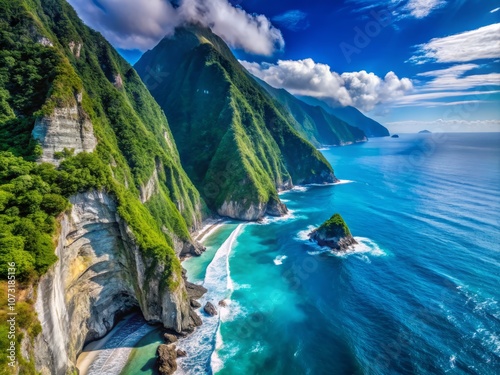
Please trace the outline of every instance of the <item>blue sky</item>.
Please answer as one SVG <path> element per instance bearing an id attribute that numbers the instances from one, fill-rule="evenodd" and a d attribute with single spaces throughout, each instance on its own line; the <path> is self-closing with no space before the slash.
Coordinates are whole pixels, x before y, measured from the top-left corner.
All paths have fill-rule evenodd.
<path id="1" fill-rule="evenodd" d="M 432 131 L 500 131 L 500 0 L 388 0 L 302 1 L 236 0 L 179 0 L 174 7 L 165 0 L 122 0 L 118 7 L 115 0 L 70 0 L 86 23 L 100 31 L 132 62 L 144 51 L 151 48 L 165 35 L 171 34 L 175 27 L 187 22 L 197 21 L 208 25 L 230 45 L 236 55 L 248 70 L 276 87 L 282 87 L 295 94 L 315 96 L 335 105 L 353 105 L 395 132 L 413 132 L 426 128 Z"/>

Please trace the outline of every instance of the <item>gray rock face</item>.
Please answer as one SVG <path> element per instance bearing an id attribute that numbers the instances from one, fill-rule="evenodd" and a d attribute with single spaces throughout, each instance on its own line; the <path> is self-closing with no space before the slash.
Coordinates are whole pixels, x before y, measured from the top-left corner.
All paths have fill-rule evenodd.
<path id="1" fill-rule="evenodd" d="M 253 203 L 248 206 L 247 202 L 244 199 L 242 202 L 230 201 L 225 201 L 221 207 L 217 210 L 219 215 L 229 217 L 235 219 L 249 221 L 255 221 L 261 219 L 266 214 L 274 216 L 281 216 L 287 213 L 288 211 L 286 207 L 283 203 L 276 201 Z"/>
<path id="2" fill-rule="evenodd" d="M 285 204 L 284 204 L 280 201 L 271 201 L 273 202 L 269 202 L 266 209 L 266 213 L 269 215 L 274 216 L 282 216 L 289 212 L 288 211 L 288 210 Z"/>
<path id="3" fill-rule="evenodd" d="M 55 152 L 59 152 L 64 150 L 64 148 L 73 149 L 75 154 L 85 151 L 90 152 L 95 150 L 97 143 L 93 130 L 93 126 L 88 117 L 79 106 L 75 106 L 66 108 L 56 108 L 51 116 L 40 118 L 36 120 L 32 134 L 33 138 L 39 141 L 42 147 L 43 151 L 40 161 L 58 164 L 58 160 L 54 156 Z"/>
<path id="4" fill-rule="evenodd" d="M 358 243 L 351 235 L 341 236 L 340 235 L 334 236 L 330 236 L 326 235 L 323 231 L 315 230 L 309 234 L 310 239 L 317 243 L 321 246 L 325 246 L 329 247 L 334 250 L 341 251 L 345 251 L 349 249 Z"/>
<path id="5" fill-rule="evenodd" d="M 135 308 L 140 308 L 146 320 L 150 322 L 162 322 L 165 327 L 178 332 L 191 329 L 196 323 L 186 293 L 183 279 L 178 280 L 179 286 L 172 293 L 159 285 L 165 266 L 161 264 L 154 264 L 143 256 L 135 242 L 134 236 L 124 221 L 117 215 L 115 201 L 105 193 L 93 191 L 71 197 L 72 209 L 70 215 L 64 214 L 60 220 L 61 227 L 56 253 L 59 259 L 40 280 L 35 307 L 42 326 L 42 333 L 35 339 L 36 369 L 45 374 L 65 374 L 74 370 L 77 356 L 86 343 L 100 338 L 107 334 L 122 315 Z M 152 270 L 152 275 L 146 276 L 146 269 Z"/>
<path id="6" fill-rule="evenodd" d="M 155 168 L 152 176 L 145 185 L 140 187 L 140 198 L 142 203 L 144 203 L 150 200 L 152 196 L 159 193 L 159 187 L 158 174 L 157 170 L 158 166 Z"/>

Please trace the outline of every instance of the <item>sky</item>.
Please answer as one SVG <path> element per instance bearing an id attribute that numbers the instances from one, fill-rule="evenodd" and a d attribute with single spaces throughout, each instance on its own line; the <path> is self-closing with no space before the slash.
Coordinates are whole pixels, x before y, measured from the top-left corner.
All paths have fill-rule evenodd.
<path id="1" fill-rule="evenodd" d="M 284 88 L 296 95 L 313 96 L 335 106 L 351 105 L 388 127 L 391 132 L 411 133 L 426 129 L 435 132 L 500 131 L 500 0 L 291 0 L 285 1 L 253 0 L 69 0 L 86 23 L 103 34 L 129 62 L 134 63 L 146 50 L 151 49 L 165 36 L 172 35 L 176 27 L 191 22 L 199 22 L 209 27 L 226 41 L 245 68 L 274 87 Z"/>

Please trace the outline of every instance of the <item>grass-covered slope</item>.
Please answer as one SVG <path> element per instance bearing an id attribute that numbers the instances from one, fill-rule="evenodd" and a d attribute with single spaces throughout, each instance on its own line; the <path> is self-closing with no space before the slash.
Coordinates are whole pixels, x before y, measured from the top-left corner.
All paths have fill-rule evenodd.
<path id="1" fill-rule="evenodd" d="M 274 88 L 262 80 L 255 78 L 257 82 L 292 115 L 295 120 L 293 124 L 295 128 L 299 133 L 316 146 L 327 145 L 342 145 L 366 141 L 366 136 L 362 130 L 349 124 L 318 106 L 312 106 L 302 101 L 283 89 L 278 89 Z"/>
<path id="2" fill-rule="evenodd" d="M 315 106 L 319 106 L 327 112 L 350 124 L 363 130 L 367 137 L 371 138 L 374 137 L 382 137 L 389 136 L 389 130 L 376 121 L 366 116 L 360 111 L 354 107 L 350 106 L 342 107 L 334 107 L 319 99 L 305 96 L 298 97 L 308 104 Z"/>
<path id="3" fill-rule="evenodd" d="M 144 55 L 135 66 L 153 95 L 168 115 L 173 134 L 185 169 L 209 205 L 221 214 L 242 219 L 257 219 L 265 213 L 279 214 L 284 211 L 276 190 L 294 184 L 331 182 L 335 179 L 332 168 L 320 153 L 294 129 L 292 117 L 280 106 L 251 78 L 234 57 L 225 43 L 208 29 L 196 26 L 178 29 L 173 37 L 162 40 L 159 45 Z"/>
<path id="4" fill-rule="evenodd" d="M 143 254 L 154 264 L 165 264 L 165 275 L 159 275 L 165 287 L 175 288 L 174 279 L 179 279 L 181 267 L 173 248 L 178 241 L 191 242 L 189 231 L 200 224 L 203 205 L 198 192 L 184 171 L 165 116 L 135 71 L 100 34 L 85 26 L 71 7 L 63 0 L 0 0 L 0 265 L 0 279 L 7 278 L 7 262 L 16 262 L 19 287 L 30 289 L 37 280 L 56 260 L 54 253 L 58 215 L 69 207 L 68 198 L 78 192 L 101 188 L 116 199 L 119 214 L 128 224 Z M 44 150 L 33 138 L 32 133 L 36 120 L 52 118 L 57 109 L 76 108 L 81 121 L 91 122 L 97 143 L 95 152 L 75 155 L 71 149 L 57 151 L 58 165 L 35 163 Z M 21 291 L 20 300 L 26 301 L 23 320 L 18 320 L 18 328 L 31 335 L 39 333 L 31 304 L 35 295 Z M 143 205 L 139 193 L 152 183 L 157 184 L 154 195 Z M 32 366 L 18 352 L 17 356 L 22 374 L 33 372 Z M 2 324 L 0 328 L 0 346 L 5 354 L 6 327 Z M 1 300 L 0 317 L 5 321 L 6 298 Z M 1 369 L 8 369 L 3 354 L 0 358 Z M 15 338 L 21 342 L 22 333 Z"/>

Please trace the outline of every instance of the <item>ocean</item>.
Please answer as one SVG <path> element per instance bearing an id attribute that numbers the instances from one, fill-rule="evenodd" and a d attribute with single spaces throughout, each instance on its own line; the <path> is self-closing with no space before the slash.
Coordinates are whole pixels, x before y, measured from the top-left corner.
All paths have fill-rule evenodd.
<path id="1" fill-rule="evenodd" d="M 500 133 L 457 134 L 401 134 L 399 138 L 372 139 L 366 143 L 322 150 L 342 182 L 336 185 L 298 187 L 281 195 L 291 214 L 282 218 L 268 218 L 261 224 L 230 222 L 220 227 L 206 240 L 207 252 L 198 258 L 191 258 L 183 263 L 191 281 L 205 284 L 210 290 L 204 298 L 215 304 L 224 298 L 228 307 L 220 307 L 219 318 L 203 317 L 203 327 L 177 346 L 187 350 L 188 358 L 178 360 L 181 374 L 326 374 L 500 374 L 500 234 Z M 337 212 L 342 215 L 359 244 L 352 252 L 344 254 L 333 253 L 310 242 L 306 234 Z M 161 337 L 153 332 L 139 344 L 124 374 L 152 374 L 154 351 Z"/>

